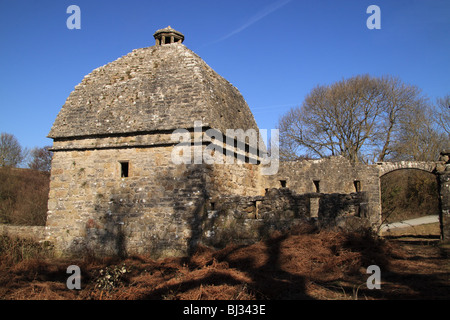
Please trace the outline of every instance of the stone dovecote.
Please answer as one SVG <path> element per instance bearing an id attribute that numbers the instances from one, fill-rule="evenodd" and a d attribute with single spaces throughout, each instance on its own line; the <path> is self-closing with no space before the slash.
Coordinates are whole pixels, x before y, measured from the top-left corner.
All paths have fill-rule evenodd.
<path id="1" fill-rule="evenodd" d="M 155 256 L 182 255 L 191 252 L 201 240 L 204 233 L 202 227 L 209 204 L 220 192 L 248 196 L 260 195 L 264 189 L 259 185 L 258 165 L 246 163 L 222 166 L 202 163 L 176 164 L 171 160 L 173 149 L 178 142 L 171 139 L 173 130 L 182 129 L 195 134 L 195 122 L 201 122 L 203 136 L 210 127 L 225 133 L 228 128 L 259 131 L 249 107 L 237 89 L 212 69 L 197 55 L 183 45 L 184 35 L 169 27 L 155 32 L 156 45 L 135 50 L 116 60 L 94 70 L 81 81 L 67 99 L 56 119 L 48 136 L 53 139 L 53 156 L 46 231 L 46 239 L 54 243 L 58 252 L 71 255 L 86 252 L 95 255 L 119 255 L 148 252 Z M 235 151 L 234 140 L 229 147 Z M 206 147 L 200 144 L 200 152 Z"/>

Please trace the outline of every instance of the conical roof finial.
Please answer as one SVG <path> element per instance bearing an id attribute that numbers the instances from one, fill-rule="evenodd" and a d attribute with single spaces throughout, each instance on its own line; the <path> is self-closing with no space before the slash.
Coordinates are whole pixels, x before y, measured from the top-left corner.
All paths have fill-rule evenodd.
<path id="1" fill-rule="evenodd" d="M 156 41 L 155 45 L 161 45 L 173 43 L 182 43 L 184 40 L 184 36 L 181 32 L 174 30 L 170 25 L 166 28 L 157 30 L 153 35 Z"/>

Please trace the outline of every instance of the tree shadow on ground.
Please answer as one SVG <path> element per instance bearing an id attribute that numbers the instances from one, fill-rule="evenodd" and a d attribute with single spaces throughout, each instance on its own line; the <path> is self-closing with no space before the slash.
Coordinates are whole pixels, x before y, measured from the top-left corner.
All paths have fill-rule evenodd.
<path id="1" fill-rule="evenodd" d="M 381 276 L 381 289 L 369 289 L 366 282 L 370 274 L 365 276 L 356 275 L 347 279 L 337 287 L 329 287 L 329 290 L 339 293 L 345 292 L 351 295 L 353 299 L 384 299 L 388 300 L 409 299 L 450 299 L 450 288 L 449 284 L 450 274 L 450 267 L 447 253 L 439 249 L 436 245 L 429 242 L 408 241 L 393 243 L 395 249 L 398 245 L 408 245 L 409 251 L 400 253 L 396 250 L 391 251 L 392 247 L 376 243 L 384 240 L 372 237 L 363 236 L 362 238 L 350 236 L 346 245 L 354 250 L 359 250 L 366 259 L 361 263 L 368 266 L 374 264 L 380 266 Z M 323 284 L 326 288 L 328 284 Z"/>
<path id="2" fill-rule="evenodd" d="M 280 300 L 287 299 L 311 299 L 313 298 L 306 294 L 305 281 L 305 277 L 293 274 L 282 269 L 280 261 L 281 249 L 281 243 L 288 237 L 287 233 L 279 236 L 272 237 L 264 241 L 266 249 L 266 262 L 260 266 L 249 258 L 229 259 L 233 251 L 218 255 L 219 260 L 228 262 L 231 267 L 247 272 L 252 279 L 252 287 L 263 296 L 258 298 L 278 299 Z"/>
<path id="3" fill-rule="evenodd" d="M 213 253 L 211 259 L 206 265 L 211 264 L 215 261 L 219 263 L 224 263 L 231 269 L 212 269 L 199 279 L 188 280 L 148 292 L 142 299 L 162 299 L 174 292 L 183 292 L 203 286 L 213 285 L 216 286 L 224 285 L 233 286 L 244 285 L 254 298 L 259 299 L 313 299 L 305 291 L 305 281 L 304 277 L 287 272 L 282 269 L 280 262 L 281 244 L 286 239 L 287 235 L 274 236 L 264 241 L 265 247 L 264 253 L 261 255 L 265 256 L 265 262 L 256 261 L 251 257 L 233 257 L 233 254 L 245 246 L 237 245 L 232 245 Z M 182 260 L 188 264 L 190 268 L 195 269 L 199 267 L 189 256 Z M 240 275 L 244 274 L 251 281 L 243 281 L 242 277 L 234 276 L 230 270 L 237 271 Z"/>

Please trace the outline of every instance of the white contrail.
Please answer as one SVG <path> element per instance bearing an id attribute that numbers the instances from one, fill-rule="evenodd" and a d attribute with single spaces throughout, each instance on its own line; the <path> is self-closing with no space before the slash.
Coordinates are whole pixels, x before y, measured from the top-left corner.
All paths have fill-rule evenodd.
<path id="1" fill-rule="evenodd" d="M 238 28 L 234 30 L 228 34 L 210 43 L 210 44 L 219 42 L 227 39 L 241 32 L 247 28 L 280 8 L 284 6 L 292 0 L 279 0 L 259 11 L 253 16 L 244 24 Z"/>

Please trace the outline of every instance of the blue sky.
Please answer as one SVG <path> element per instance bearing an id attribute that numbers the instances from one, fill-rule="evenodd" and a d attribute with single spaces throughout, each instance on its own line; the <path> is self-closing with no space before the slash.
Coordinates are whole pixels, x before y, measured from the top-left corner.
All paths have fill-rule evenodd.
<path id="1" fill-rule="evenodd" d="M 225 0 L 104 1 L 64 0 L 0 0 L 0 132 L 7 132 L 15 135 L 23 147 L 51 145 L 52 141 L 46 137 L 60 109 L 75 86 L 92 70 L 113 61 L 135 49 L 154 45 L 153 32 L 169 25 L 185 34 L 185 45 L 196 53 L 217 72 L 238 88 L 248 103 L 260 128 L 265 129 L 275 128 L 280 117 L 292 107 L 300 105 L 308 92 L 318 84 L 328 84 L 359 74 L 378 76 L 388 74 L 397 76 L 405 82 L 419 87 L 432 101 L 450 92 L 450 0 L 392 1 L 366 0 Z M 381 30 L 370 30 L 366 27 L 367 7 L 373 4 L 381 8 Z M 66 8 L 73 3 L 81 8 L 81 30 L 68 30 Z"/>

